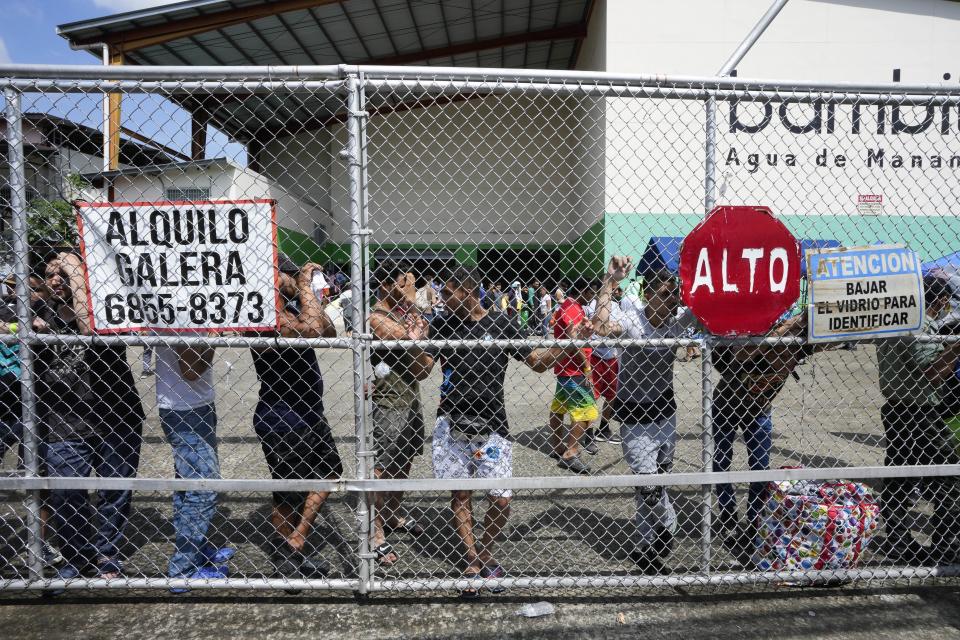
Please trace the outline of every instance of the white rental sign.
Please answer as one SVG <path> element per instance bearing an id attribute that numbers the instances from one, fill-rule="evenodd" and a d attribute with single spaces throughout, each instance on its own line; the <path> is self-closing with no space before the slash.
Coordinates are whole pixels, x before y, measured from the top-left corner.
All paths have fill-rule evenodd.
<path id="1" fill-rule="evenodd" d="M 148 330 L 182 332 L 219 330 L 268 331 L 277 326 L 277 260 L 275 206 L 272 200 L 192 202 L 76 203 L 82 255 L 86 265 L 88 290 L 95 332 L 102 334 Z"/>
<path id="2" fill-rule="evenodd" d="M 901 246 L 869 246 L 861 247 L 808 250 L 806 255 L 809 286 L 808 327 L 810 342 L 841 341 L 869 337 L 888 337 L 914 335 L 921 330 L 925 311 L 920 260 L 916 253 Z"/>

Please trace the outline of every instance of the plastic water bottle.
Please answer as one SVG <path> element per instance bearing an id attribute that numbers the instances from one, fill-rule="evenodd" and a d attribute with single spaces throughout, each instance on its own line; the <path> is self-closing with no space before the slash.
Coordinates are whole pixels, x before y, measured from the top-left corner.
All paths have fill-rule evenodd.
<path id="1" fill-rule="evenodd" d="M 524 617 L 531 618 L 554 614 L 556 611 L 555 607 L 551 603 L 544 601 L 528 604 L 527 604 L 517 610 L 516 614 Z"/>

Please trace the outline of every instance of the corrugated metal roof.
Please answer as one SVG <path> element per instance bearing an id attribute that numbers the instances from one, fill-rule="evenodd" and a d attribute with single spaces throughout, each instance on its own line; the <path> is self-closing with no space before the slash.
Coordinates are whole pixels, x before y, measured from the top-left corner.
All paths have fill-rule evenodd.
<path id="1" fill-rule="evenodd" d="M 554 69 L 573 68 L 594 0 L 190 0 L 179 3 L 62 25 L 57 32 L 75 46 L 89 46 L 102 41 L 123 52 L 127 63 L 143 65 L 281 65 L 386 64 Z M 301 129 L 328 121 L 343 104 L 338 98 L 292 95 L 236 100 L 212 97 L 201 105 L 211 113 L 214 124 L 239 140 L 248 141 L 266 133 Z M 175 98 L 183 107 L 193 110 L 201 106 L 195 99 Z"/>
<path id="2" fill-rule="evenodd" d="M 42 136 L 42 144 L 49 148 L 66 147 L 96 157 L 103 153 L 103 137 L 101 132 L 89 126 L 61 117 L 45 113 L 26 112 L 23 119 L 32 125 Z M 119 163 L 132 165 L 141 171 L 143 167 L 161 164 L 169 164 L 171 156 L 162 150 L 125 138 L 121 138 Z M 0 140 L 0 148 L 6 149 L 6 140 Z M 0 123 L 0 129 L 6 126 Z"/>
<path id="3" fill-rule="evenodd" d="M 451 65 L 467 60 L 459 54 L 468 53 L 497 58 L 507 52 L 493 51 L 528 42 L 557 42 L 565 45 L 533 60 L 514 50 L 515 67 L 563 69 L 574 65 L 571 46 L 584 37 L 591 0 L 314 0 L 190 0 L 184 2 L 58 26 L 58 33 L 77 47 L 106 41 L 123 50 L 130 63 L 152 65 L 199 65 L 404 64 L 409 63 Z M 137 46 L 146 33 L 164 41 Z M 244 17 L 245 13 L 259 17 L 230 24 L 233 16 Z M 497 42 L 509 37 L 511 43 L 504 46 Z M 209 28 L 203 28 L 202 20 L 212 21 Z M 159 27 L 166 31 L 168 39 L 158 33 Z"/>
<path id="4" fill-rule="evenodd" d="M 218 158 L 175 162 L 169 162 L 142 167 L 130 167 L 108 171 L 84 173 L 80 176 L 91 182 L 131 175 L 137 176 L 146 175 L 158 175 L 173 170 L 182 172 L 188 170 L 203 170 L 214 166 L 219 167 L 233 166 L 237 168 L 228 158 L 222 157 Z"/>

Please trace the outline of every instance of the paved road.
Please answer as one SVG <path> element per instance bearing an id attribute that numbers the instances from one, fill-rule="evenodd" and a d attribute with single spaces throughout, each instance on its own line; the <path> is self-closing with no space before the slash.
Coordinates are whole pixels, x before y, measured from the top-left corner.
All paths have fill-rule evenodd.
<path id="1" fill-rule="evenodd" d="M 515 595 L 492 597 L 470 604 L 447 600 L 374 598 L 362 606 L 349 598 L 319 598 L 304 596 L 257 596 L 250 594 L 191 595 L 178 599 L 139 594 L 106 599 L 90 594 L 52 602 L 34 597 L 0 597 L 0 627 L 8 640 L 65 640 L 127 637 L 184 640 L 226 638 L 265 640 L 298 637 L 346 638 L 378 640 L 448 638 L 468 640 L 487 637 L 526 639 L 614 638 L 743 640 L 747 638 L 869 640 L 948 640 L 960 638 L 960 592 L 953 588 L 916 588 L 873 592 L 857 590 L 788 590 L 732 593 L 725 595 L 668 592 L 646 597 L 626 594 L 571 594 L 545 597 L 556 606 L 556 614 L 531 620 L 515 616 L 516 609 L 535 600 Z"/>

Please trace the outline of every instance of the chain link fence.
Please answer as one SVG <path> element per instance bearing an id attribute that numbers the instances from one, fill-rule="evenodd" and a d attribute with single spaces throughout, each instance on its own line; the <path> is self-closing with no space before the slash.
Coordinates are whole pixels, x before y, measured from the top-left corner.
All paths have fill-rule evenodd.
<path id="1" fill-rule="evenodd" d="M 960 301 L 958 199 L 960 92 L 949 86 L 861 85 L 509 71 L 364 67 L 58 70 L 10 67 L 5 72 L 4 232 L 9 228 L 3 309 L 0 480 L 0 589 L 128 588 L 337 589 L 366 593 L 562 588 L 719 587 L 947 579 L 958 574 L 958 390 L 952 300 Z M 924 262 L 927 319 L 921 337 L 812 345 L 806 342 L 807 290 L 764 339 L 711 337 L 680 304 L 676 272 L 680 243 L 714 205 L 768 205 L 805 248 L 903 244 Z M 606 277 L 626 255 L 635 267 Z"/>

